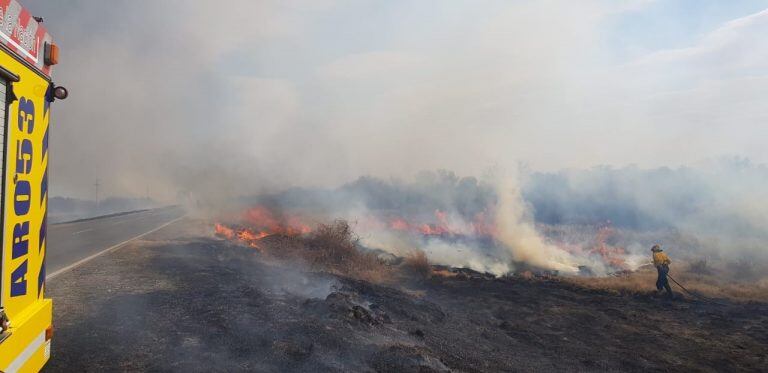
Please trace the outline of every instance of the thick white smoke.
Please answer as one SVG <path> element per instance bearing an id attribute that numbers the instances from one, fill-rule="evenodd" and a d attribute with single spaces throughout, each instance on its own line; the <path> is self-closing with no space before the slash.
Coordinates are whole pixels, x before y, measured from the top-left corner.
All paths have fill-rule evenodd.
<path id="1" fill-rule="evenodd" d="M 504 178 L 498 189 L 499 204 L 496 210 L 498 238 L 510 251 L 514 260 L 545 269 L 556 270 L 568 274 L 577 274 L 579 270 L 579 260 L 569 253 L 553 245 L 546 242 L 536 230 L 532 214 L 522 197 L 521 190 L 516 181 L 511 178 Z"/>
<path id="2" fill-rule="evenodd" d="M 434 224 L 408 220 L 415 217 L 424 217 L 429 205 L 419 206 L 409 205 L 417 211 L 409 212 L 402 208 L 393 212 L 407 215 L 397 219 L 403 219 L 401 224 L 409 224 L 408 229 L 394 227 L 384 218 L 371 218 L 382 215 L 381 211 L 363 208 L 364 202 L 355 203 L 354 210 L 328 212 L 359 223 L 355 227 L 365 246 L 390 252 L 399 256 L 406 256 L 414 250 L 422 250 L 432 263 L 467 268 L 500 276 L 521 269 L 551 270 L 564 275 L 578 275 L 582 267 L 587 267 L 591 274 L 605 274 L 611 271 L 609 264 L 592 254 L 586 246 L 591 244 L 587 238 L 571 245 L 574 250 L 569 251 L 552 242 L 537 230 L 532 207 L 524 200 L 517 177 L 492 177 L 493 189 L 482 189 L 488 194 L 497 196 L 471 221 L 457 212 L 460 201 L 456 201 L 451 189 L 462 184 L 457 177 L 454 182 L 436 181 L 427 193 L 433 196 L 450 196 L 443 201 L 443 211 L 435 210 L 436 218 L 425 220 Z M 380 189 L 365 198 L 371 199 L 398 200 L 407 199 L 409 184 L 402 184 L 391 194 Z M 632 268 L 637 267 L 635 257 L 625 263 Z M 343 199 L 352 200 L 361 196 L 346 195 Z M 443 174 L 444 178 L 451 180 L 452 174 Z M 629 255 L 620 254 L 621 259 L 630 259 Z M 491 214 L 481 219 L 477 217 L 483 213 Z M 378 219 L 376 224 L 369 224 L 371 219 Z M 391 208 L 382 210 L 391 213 Z"/>
<path id="3" fill-rule="evenodd" d="M 721 154 L 742 154 L 761 164 L 768 161 L 764 149 L 768 60 L 763 36 L 768 28 L 768 10 L 712 25 L 698 37 L 648 48 L 619 27 L 654 1 L 486 1 L 481 5 L 458 1 L 432 2 L 262 1 L 167 1 L 138 4 L 133 1 L 95 1 L 61 2 L 24 0 L 34 13 L 42 17 L 63 52 L 54 79 L 71 90 L 70 98 L 54 104 L 51 139 L 52 194 L 92 199 L 97 179 L 103 196 L 146 196 L 169 202 L 219 206 L 235 197 L 292 187 L 335 186 L 364 174 L 382 178 L 407 177 L 420 170 L 446 168 L 468 175 L 479 175 L 488 165 L 513 166 L 522 158 L 539 170 L 633 164 L 649 167 L 686 164 Z M 692 180 L 666 184 L 663 171 L 650 187 L 628 179 L 615 189 L 632 197 L 620 203 L 633 204 L 670 226 L 719 237 L 739 238 L 744 253 L 765 255 L 764 218 L 766 210 L 765 173 L 718 174 L 705 184 Z M 432 241 L 403 244 L 375 234 L 366 239 L 392 242 L 392 247 L 424 246 L 434 259 L 502 273 L 519 262 L 572 274 L 581 265 L 597 268 L 592 254 L 566 250 L 541 236 L 517 182 L 497 184 L 494 217 L 502 250 L 478 251 L 471 243 Z M 670 193 L 675 198 L 659 199 L 669 189 L 686 192 L 691 185 L 706 185 L 712 199 L 681 215 L 675 204 L 692 196 Z M 471 220 L 462 207 L 468 201 L 458 199 L 443 207 L 450 218 Z M 587 177 L 577 192 L 599 184 Z M 439 188 L 421 199 L 441 199 Z M 564 203 L 554 209 L 563 212 L 574 206 Z M 407 203 L 387 208 L 408 209 Z M 664 50 L 674 43 L 681 49 Z M 599 206 L 600 198 L 586 201 Z"/>
<path id="4" fill-rule="evenodd" d="M 711 27 L 701 39 L 679 43 L 689 48 L 650 51 L 614 28 L 655 2 L 643 0 L 611 1 L 485 1 L 480 5 L 463 1 L 427 2 L 399 1 L 374 2 L 324 1 L 173 1 L 151 2 L 86 0 L 74 2 L 24 0 L 34 14 L 42 17 L 63 52 L 55 71 L 55 81 L 70 88 L 71 97 L 54 105 L 52 142 L 52 194 L 92 199 L 97 178 L 103 195 L 145 196 L 171 201 L 191 191 L 201 201 L 293 186 L 337 185 L 362 175 L 407 177 L 420 170 L 445 168 L 476 176 L 490 164 L 510 165 L 521 159 L 546 170 L 602 164 L 677 165 L 724 153 L 744 154 L 758 162 L 767 162 L 761 141 L 764 137 L 766 45 L 760 37 L 768 24 L 768 11 Z M 606 35 L 619 37 L 622 43 L 610 43 Z"/>

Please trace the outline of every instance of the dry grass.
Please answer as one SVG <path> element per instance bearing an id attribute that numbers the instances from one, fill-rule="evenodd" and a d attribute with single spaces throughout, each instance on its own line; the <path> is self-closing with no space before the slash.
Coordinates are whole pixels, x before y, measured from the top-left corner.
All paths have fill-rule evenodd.
<path id="1" fill-rule="evenodd" d="M 389 268 L 381 262 L 375 254 L 360 251 L 358 244 L 359 239 L 354 233 L 347 222 L 343 220 L 337 220 L 330 224 L 321 224 L 309 235 L 303 238 L 303 242 L 306 249 L 303 251 L 305 259 L 315 268 L 335 273 L 347 275 L 352 277 L 380 283 L 389 278 Z"/>
<path id="2" fill-rule="evenodd" d="M 404 261 L 404 266 L 411 272 L 422 278 L 427 278 L 431 277 L 432 273 L 432 267 L 426 255 L 423 251 L 415 248 L 412 252 L 407 255 Z"/>
<path id="3" fill-rule="evenodd" d="M 687 289 L 697 294 L 713 298 L 726 298 L 739 301 L 757 301 L 764 302 L 768 301 L 768 279 L 750 282 L 737 281 L 732 279 L 727 279 L 725 272 L 714 269 L 709 265 L 698 262 L 687 265 L 681 264 L 679 269 L 674 268 L 670 275 Z M 656 270 L 651 266 L 647 266 L 625 276 L 594 278 L 572 278 L 565 280 L 585 287 L 610 291 L 618 293 L 641 294 L 648 294 L 656 291 L 655 284 L 657 276 Z M 675 292 L 688 296 L 671 279 L 670 284 Z"/>
<path id="4" fill-rule="evenodd" d="M 375 253 L 360 250 L 359 239 L 345 220 L 337 220 L 330 224 L 320 224 L 310 233 L 306 235 L 283 236 L 275 235 L 261 239 L 258 243 L 261 252 L 270 258 L 288 262 L 297 260 L 308 265 L 313 269 L 347 276 L 376 283 L 395 283 L 404 276 L 416 275 L 421 278 L 430 278 L 433 274 L 432 267 L 426 255 L 423 251 L 416 249 L 406 256 L 402 266 L 393 267 L 383 263 Z"/>
<path id="5" fill-rule="evenodd" d="M 304 235 L 271 235 L 257 241 L 257 247 L 266 259 L 273 259 L 279 262 L 300 263 L 308 266 L 314 270 L 329 272 L 377 283 L 383 283 L 392 281 L 392 270 L 373 253 L 360 250 L 357 237 L 347 222 L 343 220 L 337 220 L 329 224 L 319 224 L 311 233 Z"/>
<path id="6" fill-rule="evenodd" d="M 434 276 L 451 277 L 456 275 L 448 271 L 434 270 L 424 252 L 417 249 L 407 255 L 402 266 L 392 267 L 385 264 L 373 253 L 361 251 L 358 243 L 359 239 L 345 220 L 337 220 L 330 224 L 320 224 L 312 233 L 302 236 L 269 236 L 259 241 L 259 246 L 268 257 L 287 260 L 299 260 L 310 265 L 313 269 L 335 273 L 377 283 L 392 283 L 397 281 L 401 275 L 416 275 L 422 278 L 429 278 Z M 727 298 L 735 300 L 768 302 L 768 269 L 753 263 L 740 262 L 726 263 L 710 263 L 703 259 L 695 262 L 687 263 L 678 262 L 673 265 L 671 275 L 690 291 L 712 298 Z M 613 277 L 583 277 L 567 278 L 563 280 L 588 288 L 597 289 L 626 294 L 648 294 L 656 292 L 655 285 L 657 274 L 655 268 L 649 265 L 624 275 Z M 686 294 L 676 285 L 670 281 L 673 290 L 680 294 Z M 522 272 L 521 277 L 530 278 L 533 274 Z"/>
<path id="7" fill-rule="evenodd" d="M 566 281 L 572 282 L 584 287 L 594 289 L 606 290 L 618 293 L 625 293 L 638 294 L 655 292 L 656 270 L 648 267 L 643 267 L 637 271 L 626 276 L 614 277 L 579 277 L 567 278 Z"/>

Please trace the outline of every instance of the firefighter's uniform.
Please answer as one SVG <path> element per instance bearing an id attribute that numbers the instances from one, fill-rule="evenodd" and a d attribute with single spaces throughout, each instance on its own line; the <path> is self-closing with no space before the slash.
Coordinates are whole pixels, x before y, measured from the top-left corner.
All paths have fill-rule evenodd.
<path id="1" fill-rule="evenodd" d="M 656 285 L 658 292 L 665 288 L 667 296 L 672 297 L 672 291 L 670 286 L 668 280 L 667 276 L 669 271 L 669 266 L 671 262 L 670 258 L 664 253 L 658 245 L 654 245 L 652 249 L 653 254 L 652 257 L 654 266 L 657 268 L 658 275 Z"/>

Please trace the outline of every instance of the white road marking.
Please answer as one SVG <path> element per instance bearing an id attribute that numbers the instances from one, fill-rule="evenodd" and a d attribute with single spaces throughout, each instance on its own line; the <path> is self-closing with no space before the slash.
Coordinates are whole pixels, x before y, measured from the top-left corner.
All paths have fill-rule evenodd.
<path id="1" fill-rule="evenodd" d="M 87 229 L 79 231 L 72 233 L 72 235 L 75 235 L 86 232 L 91 231 L 94 229 L 90 228 L 88 229 Z"/>
<path id="2" fill-rule="evenodd" d="M 113 251 L 134 240 L 155 232 L 163 228 L 180 220 L 186 216 L 186 214 L 179 217 L 156 228 L 144 233 L 107 248 L 103 250 L 78 261 L 70 265 L 51 273 L 46 276 L 46 281 L 50 280 L 63 273 L 79 266 L 97 257 L 109 252 Z"/>

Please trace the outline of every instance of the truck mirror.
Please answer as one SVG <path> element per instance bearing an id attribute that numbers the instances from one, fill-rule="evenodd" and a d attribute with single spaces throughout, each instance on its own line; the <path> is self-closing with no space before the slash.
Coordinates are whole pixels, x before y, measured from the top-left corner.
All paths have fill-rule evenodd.
<path id="1" fill-rule="evenodd" d="M 68 90 L 64 87 L 60 86 L 56 86 L 53 91 L 53 95 L 56 99 L 63 100 L 67 98 L 68 96 Z"/>

